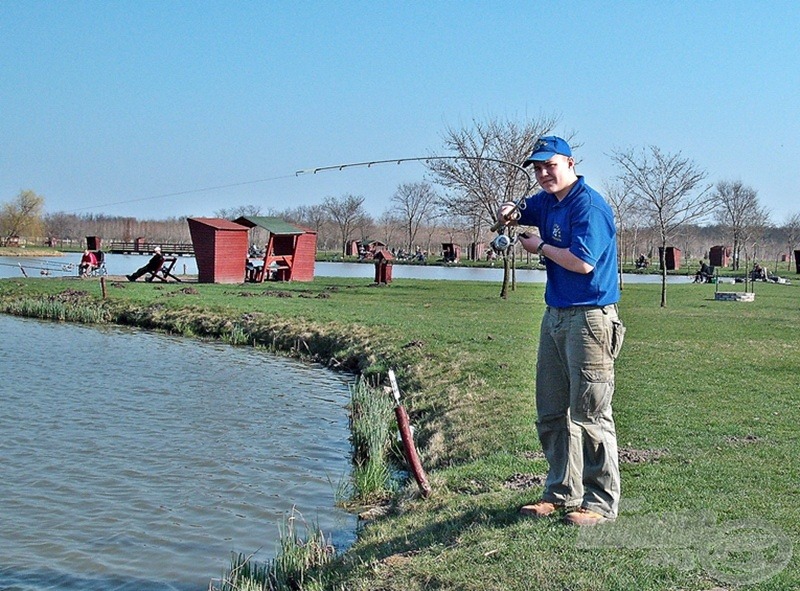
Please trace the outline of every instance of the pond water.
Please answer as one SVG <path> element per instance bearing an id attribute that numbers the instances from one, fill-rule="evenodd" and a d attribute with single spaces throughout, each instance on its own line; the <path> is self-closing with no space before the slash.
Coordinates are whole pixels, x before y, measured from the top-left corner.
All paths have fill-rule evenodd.
<path id="1" fill-rule="evenodd" d="M 119 328 L 92 328 L 0 316 L 3 378 L 0 382 L 0 455 L 3 465 L 0 481 L 0 589 L 7 591 L 206 590 L 211 579 L 220 577 L 233 552 L 256 553 L 255 560 L 264 561 L 274 556 L 281 521 L 295 508 L 309 524 L 318 523 L 340 549 L 353 542 L 356 517 L 335 508 L 335 488 L 349 476 L 348 377 L 255 350 Z"/>
<path id="2" fill-rule="evenodd" d="M 417 265 L 397 264 L 392 267 L 392 279 L 421 279 L 501 282 L 503 273 L 501 264 L 495 268 L 449 267 L 434 265 Z M 22 277 L 21 264 L 30 277 L 41 276 L 42 271 L 47 271 L 52 276 L 77 275 L 77 265 L 80 259 L 80 254 L 70 253 L 62 257 L 32 258 L 0 257 L 0 278 Z M 315 276 L 373 279 L 375 272 L 373 264 L 359 263 L 317 262 L 315 266 Z M 120 255 L 108 254 L 106 258 L 106 266 L 110 275 L 127 275 L 146 263 L 149 257 L 138 255 Z M 543 270 L 526 270 L 520 269 L 516 271 L 517 282 L 544 283 L 547 278 Z M 179 257 L 174 272 L 178 274 L 197 275 L 197 270 L 195 257 Z M 657 274 L 637 274 L 633 273 L 622 276 L 626 283 L 660 283 L 661 277 Z M 684 275 L 669 275 L 668 283 L 688 283 L 694 278 Z"/>

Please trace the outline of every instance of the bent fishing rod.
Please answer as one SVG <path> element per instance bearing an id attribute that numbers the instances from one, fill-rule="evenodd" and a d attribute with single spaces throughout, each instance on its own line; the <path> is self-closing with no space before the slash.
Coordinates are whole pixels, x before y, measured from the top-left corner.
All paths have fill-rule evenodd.
<path id="1" fill-rule="evenodd" d="M 493 232 L 498 232 L 498 236 L 491 243 L 492 248 L 499 252 L 505 251 L 515 243 L 514 238 L 504 234 L 509 221 L 513 220 L 515 215 L 525 208 L 525 199 L 531 192 L 534 183 L 529 172 L 521 165 L 510 161 L 494 157 L 453 155 L 433 155 L 425 157 L 414 157 L 378 160 L 339 164 L 298 170 L 294 176 L 330 171 L 341 171 L 347 168 L 362 167 L 370 168 L 375 165 L 394 163 L 398 165 L 405 162 L 421 162 L 426 163 L 436 160 L 452 160 L 483 161 L 496 163 L 508 166 L 523 174 L 526 182 L 525 189 L 522 196 L 516 200 L 510 201 L 514 205 L 506 214 L 506 223 L 497 222 L 489 229 Z"/>

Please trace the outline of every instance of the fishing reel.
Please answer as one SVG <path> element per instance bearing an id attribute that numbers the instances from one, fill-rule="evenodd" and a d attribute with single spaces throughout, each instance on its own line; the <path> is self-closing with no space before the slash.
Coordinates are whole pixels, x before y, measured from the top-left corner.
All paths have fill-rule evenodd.
<path id="1" fill-rule="evenodd" d="M 504 233 L 498 233 L 490 243 L 490 248 L 499 255 L 505 252 L 517 242 L 516 236 L 510 236 Z"/>
<path id="2" fill-rule="evenodd" d="M 516 244 L 518 240 L 513 227 L 509 227 L 509 222 L 515 222 L 520 219 L 521 212 L 525 209 L 526 203 L 524 197 L 514 202 L 508 201 L 504 205 L 513 207 L 505 215 L 507 222 L 499 221 L 490 229 L 498 233 L 490 243 L 490 247 L 496 254 L 503 254 Z M 521 236 L 525 236 L 524 232 Z"/>
<path id="3" fill-rule="evenodd" d="M 512 230 L 509 235 L 505 233 L 505 227 L 499 231 L 497 236 L 491 241 L 490 246 L 497 254 L 501 254 L 507 251 L 517 243 L 519 238 L 530 238 L 530 233 L 526 232 L 522 232 L 518 234 L 512 234 Z"/>

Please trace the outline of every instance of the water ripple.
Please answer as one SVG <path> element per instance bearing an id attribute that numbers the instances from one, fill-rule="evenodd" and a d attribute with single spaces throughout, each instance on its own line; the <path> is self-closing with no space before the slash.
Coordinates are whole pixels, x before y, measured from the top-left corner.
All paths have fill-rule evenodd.
<path id="1" fill-rule="evenodd" d="M 344 545 L 352 538 L 355 518 L 334 508 L 334 488 L 348 472 L 347 384 L 341 376 L 257 351 L 114 328 L 94 329 L 0 316 L 4 376 L 0 388 L 5 410 L 0 417 L 0 450 L 4 474 L 0 484 L 0 589 L 17 591 L 118 589 L 200 591 L 225 568 L 231 551 L 252 552 L 263 547 L 257 557 L 264 561 L 273 555 L 280 520 L 294 507 Z"/>

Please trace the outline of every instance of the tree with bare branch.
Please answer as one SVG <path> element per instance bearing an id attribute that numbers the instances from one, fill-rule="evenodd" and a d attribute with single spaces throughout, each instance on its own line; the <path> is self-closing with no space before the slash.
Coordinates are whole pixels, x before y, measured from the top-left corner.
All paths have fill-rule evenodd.
<path id="1" fill-rule="evenodd" d="M 322 206 L 329 215 L 333 223 L 338 227 L 341 240 L 342 254 L 347 256 L 347 246 L 350 241 L 356 229 L 363 225 L 368 217 L 363 207 L 365 199 L 363 196 L 356 196 L 349 193 L 338 198 L 330 196 L 325 197 Z"/>
<path id="2" fill-rule="evenodd" d="M 605 196 L 611 205 L 614 212 L 617 229 L 618 253 L 618 273 L 620 289 L 623 289 L 623 261 L 626 250 L 623 243 L 625 232 L 629 225 L 635 226 L 637 222 L 637 203 L 633 192 L 629 191 L 619 180 L 604 183 L 604 188 Z"/>
<path id="3" fill-rule="evenodd" d="M 499 206 L 506 201 L 517 201 L 533 184 L 532 179 L 517 167 L 530 153 L 532 146 L 538 138 L 550 132 L 557 123 L 557 119 L 553 117 L 519 123 L 494 117 L 486 122 L 474 121 L 470 127 L 458 128 L 448 127 L 444 134 L 444 144 L 447 152 L 459 158 L 443 160 L 432 160 L 427 164 L 437 182 L 450 190 L 441 200 L 442 207 L 455 214 L 482 221 L 487 229 L 494 224 Z M 500 297 L 507 298 L 511 275 L 510 257 L 505 252 L 504 261 L 504 274 Z"/>
<path id="4" fill-rule="evenodd" d="M 7 246 L 12 237 L 24 235 L 31 236 L 41 236 L 44 227 L 43 222 L 43 217 L 44 198 L 31 190 L 23 190 L 11 201 L 0 205 L 0 232 L 3 246 Z"/>
<path id="5" fill-rule="evenodd" d="M 407 250 L 412 253 L 418 232 L 423 223 L 430 223 L 436 215 L 439 198 L 438 194 L 428 182 L 402 183 L 391 198 L 392 210 L 402 221 L 405 232 Z"/>
<path id="6" fill-rule="evenodd" d="M 717 203 L 714 214 L 716 220 L 730 235 L 732 242 L 732 249 L 734 264 L 734 269 L 739 269 L 743 253 L 747 259 L 747 245 L 754 242 L 756 236 L 760 235 L 768 224 L 769 216 L 768 210 L 760 205 L 756 190 L 743 184 L 742 181 L 721 181 L 717 183 L 714 196 Z"/>
<path id="7" fill-rule="evenodd" d="M 788 248 L 788 261 L 787 270 L 791 270 L 792 258 L 796 246 L 800 240 L 800 213 L 795 213 L 788 216 L 784 224 L 783 228 L 786 235 L 786 241 Z"/>
<path id="8" fill-rule="evenodd" d="M 232 220 L 245 216 L 259 216 L 263 215 L 261 207 L 256 205 L 242 205 L 228 208 L 224 208 L 214 211 L 214 216 L 220 218 Z"/>
<path id="9" fill-rule="evenodd" d="M 666 285 L 667 271 L 665 257 L 667 245 L 683 225 L 704 219 L 712 210 L 715 204 L 714 196 L 710 193 L 711 185 L 704 184 L 707 173 L 699 168 L 694 162 L 678 153 L 674 154 L 662 152 L 657 146 L 650 146 L 649 149 L 614 151 L 610 157 L 622 169 L 617 178 L 632 194 L 638 205 L 646 214 L 659 234 L 660 242 L 659 257 L 661 272 L 661 307 L 666 307 Z"/>

